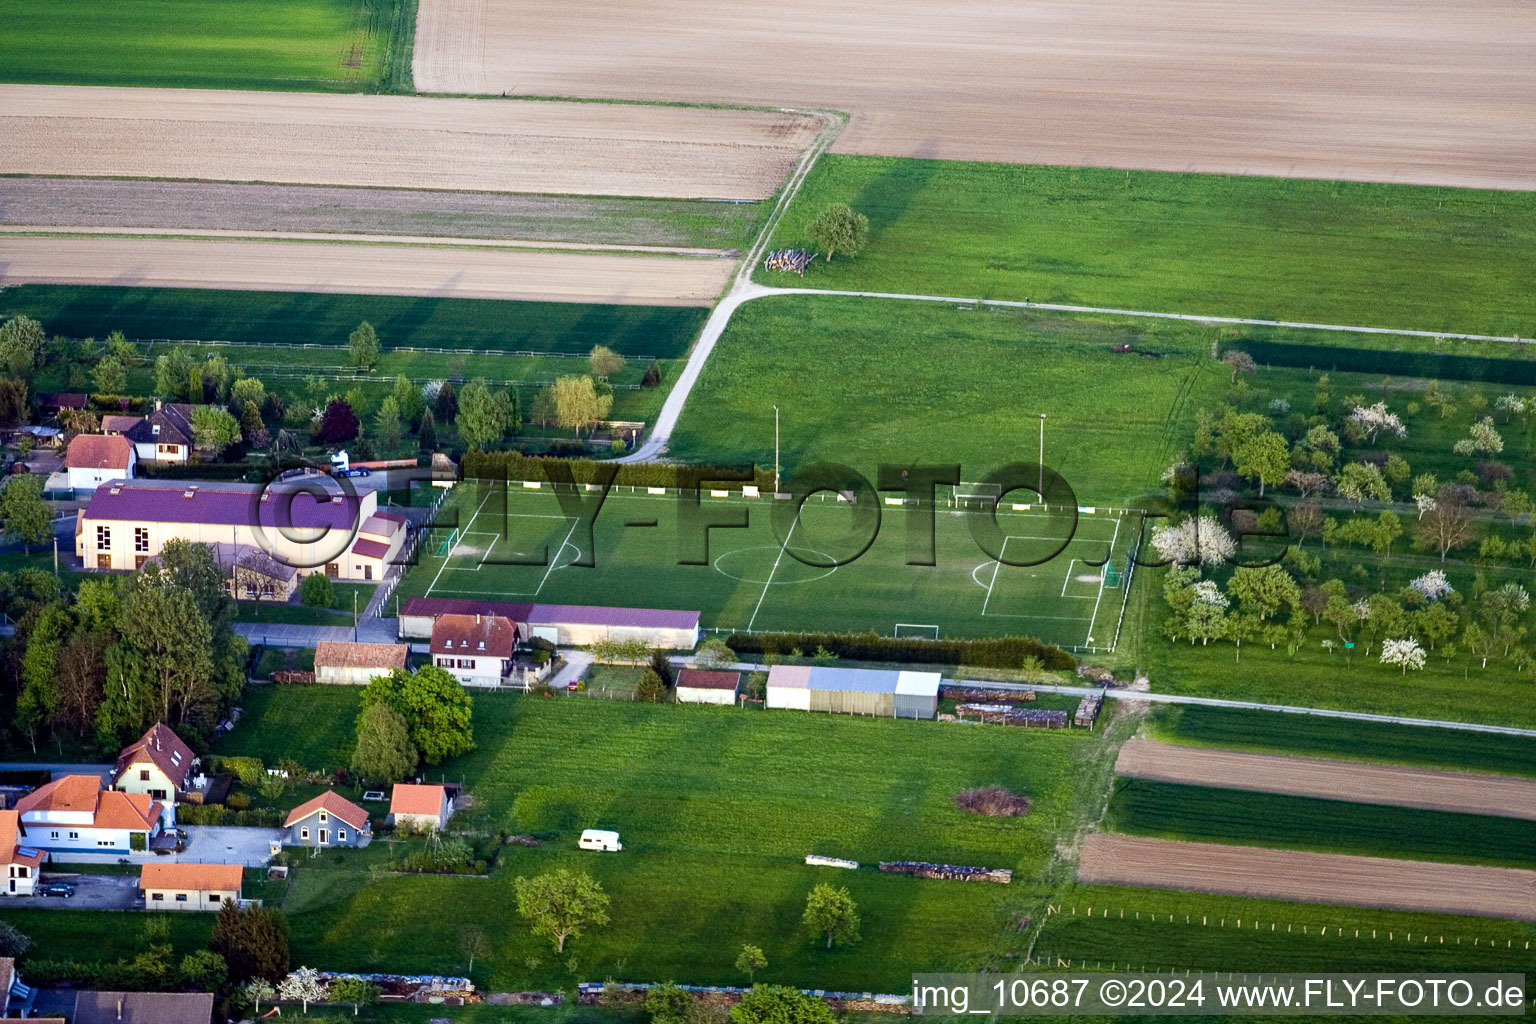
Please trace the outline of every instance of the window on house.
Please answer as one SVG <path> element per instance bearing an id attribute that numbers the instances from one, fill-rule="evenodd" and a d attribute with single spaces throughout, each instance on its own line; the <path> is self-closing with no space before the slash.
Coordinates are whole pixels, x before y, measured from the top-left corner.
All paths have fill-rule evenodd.
<path id="1" fill-rule="evenodd" d="M 188 895 L 185 893 L 178 893 L 175 897 L 175 902 L 188 902 Z"/>
<path id="2" fill-rule="evenodd" d="M 69 831 L 68 838 L 72 840 L 78 840 L 80 837 L 78 831 Z"/>
<path id="3" fill-rule="evenodd" d="M 306 827 L 301 829 L 301 839 L 305 840 L 309 840 L 310 834 L 309 829 Z"/>
<path id="4" fill-rule="evenodd" d="M 114 845 L 111 841 L 107 840 L 97 840 L 97 847 L 110 847 Z"/>
<path id="5" fill-rule="evenodd" d="M 337 838 L 338 842 L 346 840 L 346 830 L 338 828 L 337 833 Z"/>
<path id="6" fill-rule="evenodd" d="M 208 902 L 212 903 L 216 903 L 220 901 L 219 895 L 215 894 L 209 894 L 208 898 Z"/>
<path id="7" fill-rule="evenodd" d="M 163 901 L 164 897 L 163 893 L 156 892 L 151 894 L 151 900 L 155 902 Z"/>
<path id="8" fill-rule="evenodd" d="M 148 781 L 150 777 L 150 774 L 148 770 L 140 770 L 139 776 L 141 781 Z"/>
<path id="9" fill-rule="evenodd" d="M 98 548 L 109 548 L 111 545 L 111 531 L 109 526 L 101 525 L 97 525 L 96 530 L 96 543 Z"/>
<path id="10" fill-rule="evenodd" d="M 445 649 L 452 649 L 454 645 L 452 639 L 446 639 L 445 642 Z"/>
<path id="11" fill-rule="evenodd" d="M 50 835 L 52 839 L 59 839 L 59 831 L 52 831 Z"/>
<path id="12" fill-rule="evenodd" d="M 134 531 L 134 550 L 137 552 L 146 553 L 150 550 L 149 529 L 142 527 L 136 527 Z"/>
<path id="13" fill-rule="evenodd" d="M 319 822 L 323 824 L 327 823 L 328 819 L 328 815 L 322 811 L 319 815 Z"/>

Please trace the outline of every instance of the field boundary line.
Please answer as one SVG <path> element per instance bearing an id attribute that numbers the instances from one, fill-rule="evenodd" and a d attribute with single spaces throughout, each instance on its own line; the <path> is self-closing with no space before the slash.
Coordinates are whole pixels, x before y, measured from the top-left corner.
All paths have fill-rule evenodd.
<path id="1" fill-rule="evenodd" d="M 462 528 L 459 535 L 461 538 L 469 532 L 469 528 L 478 517 L 485 504 L 494 493 L 494 489 L 488 489 L 485 496 L 468 523 Z M 445 569 L 453 556 L 452 548 L 444 557 L 443 563 L 440 567 L 432 582 L 427 589 L 424 596 L 430 596 Z"/>
<path id="2" fill-rule="evenodd" d="M 760 612 L 761 606 L 771 586 L 778 567 L 793 535 L 798 526 L 800 520 L 798 513 L 789 531 L 786 536 L 767 580 L 764 585 L 763 589 L 746 629 L 751 630 L 755 622 L 756 615 Z"/>
<path id="3" fill-rule="evenodd" d="M 988 586 L 981 614 L 985 616 L 1001 566 L 1003 558 L 1006 554 L 1006 546 L 1010 536 L 1005 536 L 998 558 L 994 562 L 994 571 L 990 582 Z"/>
<path id="4" fill-rule="evenodd" d="M 1085 640 L 1085 646 L 1092 643 L 1099 608 L 1101 604 L 1104 590 L 1102 575 L 1093 611 L 1090 616 L 1088 631 Z M 1121 518 L 1116 516 L 1114 530 L 1105 562 L 1105 566 L 1111 565 L 1113 561 L 1115 544 L 1118 538 L 1118 534 Z M 1101 573 L 1105 567 L 1100 566 Z M 1110 648 L 1113 650 L 1113 640 Z"/>
<path id="5" fill-rule="evenodd" d="M 559 559 L 564 550 L 569 544 L 570 538 L 576 528 L 582 520 L 578 517 L 572 520 L 566 536 L 551 558 L 545 573 L 538 586 L 531 596 L 538 597 L 552 572 L 558 567 Z"/>

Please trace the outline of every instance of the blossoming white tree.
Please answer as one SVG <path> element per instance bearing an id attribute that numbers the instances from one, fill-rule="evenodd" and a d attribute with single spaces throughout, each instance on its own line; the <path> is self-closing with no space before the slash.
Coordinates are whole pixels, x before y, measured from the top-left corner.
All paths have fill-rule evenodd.
<path id="1" fill-rule="evenodd" d="M 1466 456 L 1482 454 L 1497 454 L 1503 450 L 1504 444 L 1501 436 L 1495 428 L 1493 418 L 1486 416 L 1470 425 L 1469 437 L 1455 443 L 1453 450 L 1456 454 Z"/>
<path id="2" fill-rule="evenodd" d="M 1380 656 L 1380 663 L 1389 665 L 1400 666 L 1404 675 L 1409 669 L 1418 670 L 1423 668 L 1426 662 L 1426 654 L 1415 638 L 1410 637 L 1403 639 L 1387 640 L 1383 643 Z"/>
<path id="3" fill-rule="evenodd" d="M 1152 543 L 1162 558 L 1179 565 L 1199 564 L 1203 566 L 1218 566 L 1229 560 L 1235 554 L 1236 544 L 1231 535 L 1212 515 L 1190 517 L 1173 526 L 1158 527 L 1153 530 Z"/>
<path id="4" fill-rule="evenodd" d="M 277 987 L 278 997 L 285 1000 L 299 1000 L 302 1004 L 304 1013 L 307 1014 L 308 1002 L 323 1002 L 329 996 L 329 986 L 320 979 L 318 970 L 308 967 L 300 967 L 282 980 Z"/>
<path id="5" fill-rule="evenodd" d="M 1221 592 L 1218 586 L 1214 581 L 1202 580 L 1193 585 L 1192 590 L 1195 602 L 1214 606 L 1224 610 L 1230 606 L 1230 599 Z"/>
<path id="6" fill-rule="evenodd" d="M 1432 570 L 1412 580 L 1409 586 L 1430 601 L 1434 601 L 1453 593 L 1454 589 L 1442 570 Z"/>
<path id="7" fill-rule="evenodd" d="M 1355 405 L 1351 411 L 1349 418 L 1358 426 L 1368 439 L 1374 441 L 1379 433 L 1385 433 L 1398 438 L 1406 437 L 1406 427 L 1395 413 L 1390 412 L 1383 401 L 1370 406 Z"/>

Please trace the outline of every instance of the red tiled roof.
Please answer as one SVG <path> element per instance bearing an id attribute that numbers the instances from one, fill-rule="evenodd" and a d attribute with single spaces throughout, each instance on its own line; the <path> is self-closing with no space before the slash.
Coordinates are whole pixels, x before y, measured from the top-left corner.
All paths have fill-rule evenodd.
<path id="1" fill-rule="evenodd" d="M 288 815 L 283 827 L 287 828 L 304 819 L 323 810 L 343 822 L 361 830 L 367 827 L 369 819 L 367 811 L 332 791 L 327 791 L 297 807 Z"/>
<path id="2" fill-rule="evenodd" d="M 387 538 L 391 537 L 401 529 L 404 522 L 403 518 L 390 514 L 376 512 L 367 519 L 360 528 L 359 532 Z"/>
<path id="3" fill-rule="evenodd" d="M 365 539 L 356 539 L 352 548 L 354 554 L 362 557 L 381 558 L 385 556 L 389 549 L 389 545 L 383 542 Z"/>
<path id="4" fill-rule="evenodd" d="M 0 811 L 0 865 L 21 864 L 36 866 L 42 862 L 43 856 L 40 851 L 26 855 L 20 854 L 19 847 L 26 845 L 20 834 L 19 812 L 13 810 Z"/>
<path id="5" fill-rule="evenodd" d="M 507 658 L 512 656 L 516 641 L 516 627 L 511 619 L 493 615 L 443 615 L 436 619 L 433 626 L 430 649 L 433 654 L 464 654 L 472 656 Z"/>
<path id="6" fill-rule="evenodd" d="M 407 644 L 367 643 L 339 641 L 318 641 L 315 650 L 314 663 L 315 667 L 372 668 L 386 670 L 405 667 L 409 650 Z"/>
<path id="7" fill-rule="evenodd" d="M 240 891 L 243 869 L 242 865 L 150 862 L 143 865 L 138 889 L 160 889 L 202 891 Z"/>
<path id="8" fill-rule="evenodd" d="M 740 674 L 736 672 L 720 671 L 709 671 L 693 669 L 684 669 L 678 672 L 676 684 L 679 688 L 728 690 L 734 691 L 738 685 Z"/>
<path id="9" fill-rule="evenodd" d="M 145 762 L 152 763 L 179 788 L 185 788 L 195 756 L 192 750 L 168 727 L 160 722 L 152 726 L 135 742 L 122 750 L 117 759 L 113 776 L 115 782 L 132 764 Z"/>
<path id="10" fill-rule="evenodd" d="M 125 437 L 119 435 L 79 434 L 69 444 L 66 452 L 65 465 L 67 469 L 129 469 L 133 448 Z"/>
<path id="11" fill-rule="evenodd" d="M 102 782 L 98 777 L 89 775 L 69 775 L 52 781 L 21 798 L 14 809 L 23 814 L 33 811 L 84 812 L 95 813 Z"/>
<path id="12" fill-rule="evenodd" d="M 162 811 L 162 804 L 145 794 L 130 794 L 113 791 L 104 791 L 99 794 L 99 801 L 92 827 L 98 828 L 130 830 L 152 830 Z"/>
<path id="13" fill-rule="evenodd" d="M 393 787 L 391 796 L 390 813 L 437 816 L 442 813 L 446 797 L 446 789 L 440 785 L 398 784 Z"/>

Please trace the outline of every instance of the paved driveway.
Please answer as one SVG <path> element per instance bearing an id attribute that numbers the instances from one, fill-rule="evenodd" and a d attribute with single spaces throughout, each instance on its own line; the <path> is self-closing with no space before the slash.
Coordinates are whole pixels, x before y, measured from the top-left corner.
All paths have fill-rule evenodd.
<path id="1" fill-rule="evenodd" d="M 239 864 L 250 867 L 258 867 L 266 864 L 271 855 L 270 842 L 281 837 L 281 830 L 272 828 L 209 826 L 186 826 L 187 848 L 183 852 L 168 856 L 168 860 L 184 863 L 216 863 Z"/>
<path id="2" fill-rule="evenodd" d="M 142 909 L 143 904 L 138 891 L 138 877 L 136 873 L 132 875 L 120 875 L 68 874 L 68 865 L 59 865 L 60 871 L 44 869 L 43 884 L 56 881 L 74 885 L 75 895 L 68 899 L 57 897 L 35 897 L 27 901 L 27 906 L 45 909 L 72 910 L 117 910 Z"/>

